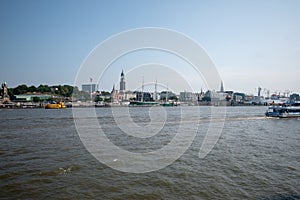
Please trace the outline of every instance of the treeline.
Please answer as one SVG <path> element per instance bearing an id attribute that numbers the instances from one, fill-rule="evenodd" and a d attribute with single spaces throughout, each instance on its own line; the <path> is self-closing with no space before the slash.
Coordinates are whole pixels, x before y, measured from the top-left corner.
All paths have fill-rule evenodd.
<path id="1" fill-rule="evenodd" d="M 44 94 L 49 94 L 57 96 L 66 97 L 71 97 L 79 99 L 86 99 L 86 100 L 90 99 L 90 95 L 86 92 L 82 91 L 79 91 L 78 87 L 74 87 L 69 85 L 58 85 L 52 86 L 44 85 L 42 84 L 37 87 L 33 85 L 32 86 L 28 86 L 24 84 L 23 84 L 13 88 L 9 88 L 8 91 L 9 95 L 11 99 L 14 99 L 14 95 L 27 94 L 39 93 Z"/>

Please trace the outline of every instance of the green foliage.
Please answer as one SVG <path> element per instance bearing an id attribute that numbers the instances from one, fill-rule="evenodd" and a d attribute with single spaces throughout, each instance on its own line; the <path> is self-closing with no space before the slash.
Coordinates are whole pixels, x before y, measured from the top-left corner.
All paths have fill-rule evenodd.
<path id="1" fill-rule="evenodd" d="M 110 98 L 104 99 L 104 102 L 111 102 L 112 100 L 111 96 Z"/>
<path id="2" fill-rule="evenodd" d="M 99 102 L 103 101 L 103 98 L 99 97 L 101 96 L 96 96 L 95 98 L 95 102 Z"/>
<path id="3" fill-rule="evenodd" d="M 205 95 L 202 99 L 202 101 L 211 101 L 211 98 L 206 96 Z"/>
<path id="4" fill-rule="evenodd" d="M 31 101 L 36 102 L 41 102 L 41 99 L 38 97 L 33 97 L 33 100 Z"/>
<path id="5" fill-rule="evenodd" d="M 178 101 L 178 97 L 175 95 L 173 95 L 169 97 L 169 101 L 170 100 Z"/>
<path id="6" fill-rule="evenodd" d="M 37 88 L 36 87 L 32 85 L 33 86 L 28 87 L 27 91 L 33 93 L 33 92 L 37 92 Z"/>
<path id="7" fill-rule="evenodd" d="M 111 93 L 106 91 L 101 91 L 101 95 L 106 96 L 110 96 Z"/>
<path id="8" fill-rule="evenodd" d="M 58 95 L 66 97 L 71 97 L 73 92 L 73 86 L 65 85 L 62 86 L 60 85 L 56 86 L 53 86 L 51 87 L 53 92 Z"/>
<path id="9" fill-rule="evenodd" d="M 23 84 L 21 85 L 20 85 L 13 89 L 13 94 L 16 95 L 27 93 L 28 88 L 27 85 Z"/>
<path id="10" fill-rule="evenodd" d="M 14 95 L 13 88 L 8 88 L 8 95 L 10 96 L 10 100 L 14 100 Z"/>
<path id="11" fill-rule="evenodd" d="M 51 97 L 46 100 L 46 101 L 50 102 L 55 100 L 53 99 L 55 98 Z"/>
<path id="12" fill-rule="evenodd" d="M 17 88 L 12 88 L 14 96 L 15 95 L 30 93 L 38 92 L 43 93 L 49 93 L 51 92 L 51 88 L 47 85 L 41 85 L 36 88 L 36 87 L 32 85 L 33 86 L 27 87 L 27 85 L 23 84 L 16 87 Z"/>
<path id="13" fill-rule="evenodd" d="M 90 94 L 87 92 L 83 91 L 79 91 L 78 87 L 76 85 L 75 87 L 68 85 L 58 85 L 52 86 L 44 85 L 42 84 L 37 87 L 33 86 L 33 85 L 29 87 L 27 85 L 23 84 L 14 88 L 10 88 L 8 89 L 9 95 L 11 99 L 14 99 L 14 95 L 24 94 L 29 93 L 36 93 L 51 94 L 60 97 L 60 98 L 65 97 L 71 97 L 74 99 L 72 100 L 90 101 L 91 99 Z M 94 101 L 103 101 L 102 97 L 96 96 Z M 102 95 L 110 95 L 110 92 L 102 91 L 101 92 Z M 39 99 L 33 98 L 34 103 L 35 102 L 39 102 L 41 100 Z M 53 101 L 53 98 L 48 99 Z"/>
<path id="14" fill-rule="evenodd" d="M 38 86 L 37 91 L 43 93 L 50 93 L 51 92 L 51 88 L 47 85 L 44 85 L 40 84 L 42 85 Z"/>

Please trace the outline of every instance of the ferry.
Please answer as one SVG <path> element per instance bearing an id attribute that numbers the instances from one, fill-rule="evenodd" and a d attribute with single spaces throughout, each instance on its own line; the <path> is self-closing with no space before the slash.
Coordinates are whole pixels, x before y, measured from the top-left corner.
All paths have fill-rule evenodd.
<path id="1" fill-rule="evenodd" d="M 269 106 L 268 109 L 265 114 L 268 117 L 288 118 L 300 118 L 300 107 L 298 106 Z"/>

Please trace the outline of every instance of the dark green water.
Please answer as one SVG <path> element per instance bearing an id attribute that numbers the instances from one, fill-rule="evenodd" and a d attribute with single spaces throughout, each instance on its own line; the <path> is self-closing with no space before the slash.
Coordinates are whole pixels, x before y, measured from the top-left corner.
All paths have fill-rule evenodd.
<path id="1" fill-rule="evenodd" d="M 192 144 L 180 158 L 170 165 L 164 168 L 153 172 L 137 174 L 121 172 L 110 168 L 97 160 L 85 149 L 77 133 L 75 126 L 71 109 L 59 110 L 30 109 L 26 110 L 0 110 L 0 199 L 277 199 L 300 199 L 300 119 L 281 120 L 264 118 L 265 107 L 228 107 L 226 120 L 221 136 L 211 152 L 203 160 L 198 157 L 200 147 L 207 130 L 209 122 L 209 110 L 206 106 L 200 109 L 201 114 L 200 127 Z M 99 122 L 103 127 L 108 138 L 116 145 L 120 145 L 124 150 L 141 152 L 161 148 L 169 142 L 177 126 L 180 107 L 166 108 L 168 118 L 163 130 L 164 134 L 160 134 L 151 138 L 138 141 L 130 139 L 117 128 L 109 108 L 100 108 L 96 109 Z M 149 108 L 131 108 L 130 112 L 135 123 L 145 123 L 150 118 L 147 114 Z M 191 114 L 190 119 L 196 118 Z"/>

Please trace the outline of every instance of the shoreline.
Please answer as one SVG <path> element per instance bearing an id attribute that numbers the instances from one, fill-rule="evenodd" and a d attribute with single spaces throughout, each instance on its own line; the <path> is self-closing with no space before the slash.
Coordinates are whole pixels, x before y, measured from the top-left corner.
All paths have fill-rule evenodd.
<path id="1" fill-rule="evenodd" d="M 233 107 L 252 107 L 269 106 L 271 105 L 257 104 L 258 105 L 253 104 L 249 104 L 237 103 L 233 104 L 229 102 L 201 102 L 197 104 L 195 102 L 194 104 L 184 103 L 175 106 L 170 106 L 168 107 L 195 106 L 212 106 L 216 107 L 220 106 Z M 16 102 L 18 103 L 0 104 L 0 109 L 45 109 L 46 104 L 48 103 L 43 103 L 23 102 L 24 103 Z M 67 109 L 68 108 L 83 108 L 92 107 L 99 108 L 120 107 L 152 107 L 150 106 L 131 106 L 119 104 L 113 104 L 115 105 L 109 104 L 103 104 L 99 105 L 94 103 L 88 102 L 82 102 L 80 103 L 65 103 Z"/>

